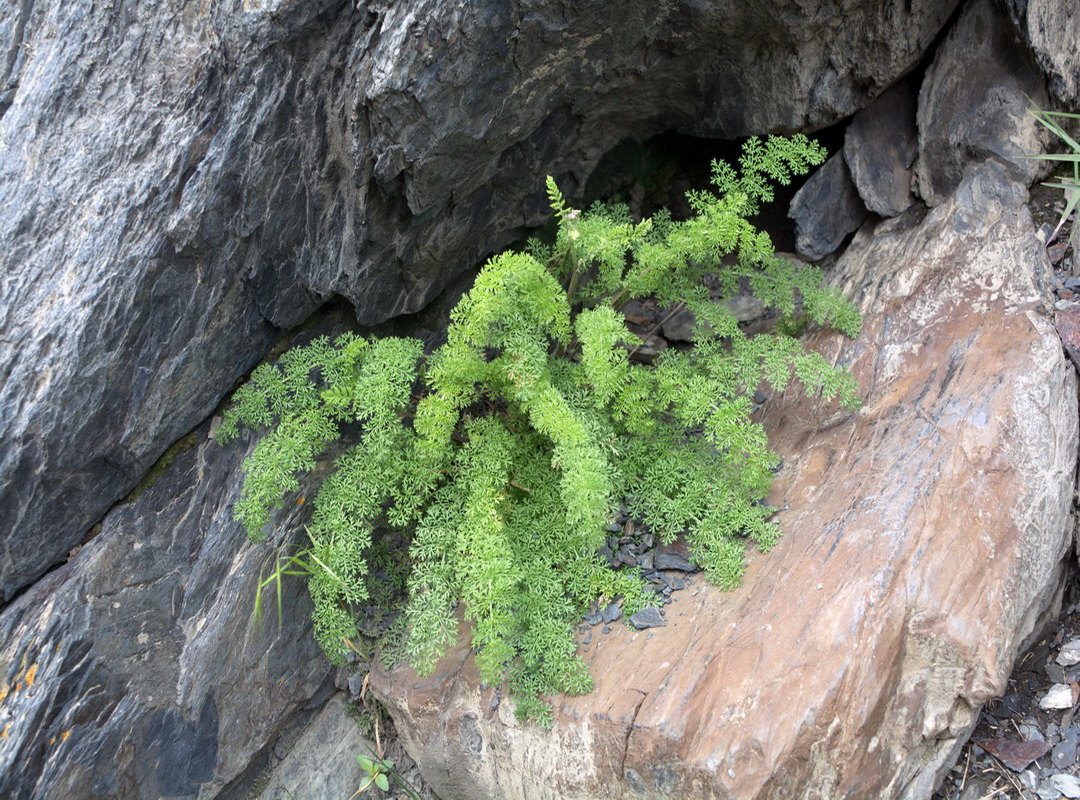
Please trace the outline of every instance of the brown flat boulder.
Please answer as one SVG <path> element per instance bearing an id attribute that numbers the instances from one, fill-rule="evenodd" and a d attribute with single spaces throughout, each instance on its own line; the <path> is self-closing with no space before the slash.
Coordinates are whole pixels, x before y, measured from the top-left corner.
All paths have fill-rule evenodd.
<path id="1" fill-rule="evenodd" d="M 1018 649 L 1060 597 L 1062 568 L 1073 534 L 1070 512 L 1077 452 L 1076 380 L 1053 327 L 1043 293 L 1049 267 L 1025 205 L 1027 192 L 997 163 L 971 169 L 955 193 L 914 226 L 906 216 L 860 231 L 832 275 L 864 312 L 863 333 L 855 343 L 819 334 L 811 345 L 853 368 L 867 399 L 854 415 L 793 391 L 765 407 L 774 449 L 785 459 L 770 500 L 780 508 L 784 537 L 770 554 L 752 554 L 742 589 L 724 594 L 699 579 L 665 608 L 667 626 L 638 632 L 619 624 L 581 648 L 597 687 L 587 696 L 554 698 L 555 722 L 550 732 L 515 720 L 511 702 L 494 703 L 494 689 L 482 689 L 467 643 L 459 641 L 427 679 L 404 667 L 372 674 L 372 687 L 386 704 L 410 753 L 442 800 L 612 798 L 810 799 L 926 798 L 972 728 L 982 703 L 1002 693 Z"/>

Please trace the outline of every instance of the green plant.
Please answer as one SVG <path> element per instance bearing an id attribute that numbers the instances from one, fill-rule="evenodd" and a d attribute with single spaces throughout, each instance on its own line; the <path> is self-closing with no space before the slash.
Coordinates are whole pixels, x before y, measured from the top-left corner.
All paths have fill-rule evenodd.
<path id="1" fill-rule="evenodd" d="M 365 774 L 354 797 L 364 792 L 373 785 L 385 792 L 389 790 L 389 780 L 387 776 L 388 772 L 393 769 L 393 762 L 389 759 L 379 759 L 360 754 L 357 759 Z"/>
<path id="2" fill-rule="evenodd" d="M 361 431 L 317 492 L 306 551 L 277 563 L 309 575 L 317 638 L 332 660 L 341 661 L 355 629 L 351 608 L 367 598 L 368 554 L 375 526 L 413 527 L 405 650 L 418 671 L 429 672 L 457 631 L 455 608 L 463 604 L 482 678 L 488 684 L 507 682 L 519 716 L 550 722 L 546 693 L 589 691 L 592 681 L 576 650 L 572 627 L 598 597 L 621 598 L 627 617 L 654 601 L 638 570 L 611 571 L 597 555 L 614 510 L 626 502 L 665 543 L 683 534 L 709 579 L 728 589 L 739 584 L 747 539 L 766 551 L 779 536 L 765 498 L 776 462 L 748 399 L 763 382 L 781 392 L 793 378 L 824 397 L 857 406 L 854 378 L 783 332 L 749 338 L 704 284 L 711 273 L 722 297 L 749 288 L 777 312 L 786 331 L 802 317 L 856 336 L 859 314 L 836 291 L 822 287 L 822 272 L 777 258 L 769 238 L 746 221 L 772 196 L 772 182 L 784 183 L 825 158 L 822 148 L 798 136 L 746 143 L 738 170 L 719 161 L 712 166 L 715 191 L 689 194 L 696 217 L 677 223 L 663 213 L 635 224 L 624 206 L 594 206 L 584 213 L 569 207 L 551 178 L 546 186 L 559 227 L 555 242 L 493 257 L 453 312 L 447 343 L 426 357 L 418 341 L 400 338 L 322 337 L 258 368 L 238 392 L 219 432 L 221 442 L 236 436 L 238 424 L 271 428 L 245 462 L 246 479 L 235 513 L 256 540 L 273 511 L 347 424 Z M 692 351 L 667 351 L 651 366 L 628 357 L 638 343 L 620 312 L 629 300 L 648 297 L 691 308 L 700 324 Z"/>
<path id="3" fill-rule="evenodd" d="M 1035 107 L 1029 110 L 1037 121 L 1052 132 L 1071 149 L 1070 153 L 1035 155 L 1027 157 L 1071 164 L 1071 176 L 1065 175 L 1057 178 L 1057 182 L 1043 182 L 1046 186 L 1063 190 L 1065 198 L 1065 207 L 1052 236 L 1055 236 L 1080 203 L 1080 143 L 1067 132 L 1058 120 L 1080 120 L 1080 114 L 1048 111 Z M 1069 240 L 1075 251 L 1080 237 L 1080 226 L 1074 221 Z"/>
<path id="4" fill-rule="evenodd" d="M 385 756 L 380 735 L 380 718 L 386 717 L 386 712 L 377 702 L 371 707 L 366 698 L 369 677 L 365 676 L 360 690 L 358 704 L 353 706 L 350 714 L 355 714 L 362 734 L 366 738 L 373 735 L 376 747 L 366 744 L 370 755 L 360 754 L 357 759 L 365 774 L 361 781 L 357 790 L 348 800 L 352 800 L 374 786 L 384 792 L 388 792 L 391 778 L 412 800 L 420 800 L 419 796 L 395 767 L 394 762 Z"/>
<path id="5" fill-rule="evenodd" d="M 375 753 L 371 756 L 360 754 L 356 757 L 365 774 L 357 790 L 349 800 L 352 800 L 365 792 L 373 786 L 385 792 L 389 791 L 390 778 L 413 800 L 420 800 L 419 796 L 406 784 L 397 771 L 392 760 L 388 758 L 379 758 Z"/>

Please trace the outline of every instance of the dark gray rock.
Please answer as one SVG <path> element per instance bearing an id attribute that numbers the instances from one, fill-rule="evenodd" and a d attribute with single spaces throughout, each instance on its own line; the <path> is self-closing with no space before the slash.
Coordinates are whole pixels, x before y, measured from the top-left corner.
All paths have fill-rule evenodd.
<path id="1" fill-rule="evenodd" d="M 262 546 L 248 543 L 231 514 L 238 495 L 239 465 L 249 448 L 238 444 L 223 449 L 207 439 L 207 424 L 157 481 L 134 501 L 116 508 L 104 520 L 101 532 L 71 560 L 32 586 L 0 613 L 0 686 L 9 687 L 0 709 L 0 726 L 6 733 L 0 753 L 0 796 L 58 798 L 216 797 L 226 788 L 256 777 L 282 738 L 301 728 L 334 691 L 332 670 L 312 639 L 308 592 L 299 579 L 285 580 L 282 624 L 278 628 L 271 598 L 264 631 L 252 631 L 252 602 L 261 571 L 267 569 L 279 546 L 303 527 L 302 507 L 292 497 Z"/>
<path id="2" fill-rule="evenodd" d="M 817 169 L 795 195 L 790 203 L 789 216 L 796 224 L 796 248 L 800 256 L 812 261 L 818 260 L 836 251 L 848 236 L 858 228 L 867 217 L 867 211 L 853 182 L 842 152 L 831 157 Z"/>
<path id="3" fill-rule="evenodd" d="M 663 336 L 670 341 L 681 341 L 688 342 L 692 341 L 696 322 L 696 317 L 693 311 L 684 308 L 670 315 L 664 322 L 662 329 Z M 723 302 L 731 311 L 738 322 L 749 322 L 764 316 L 766 309 L 764 303 L 755 296 L 748 294 L 740 294 L 727 298 Z M 711 329 L 706 325 L 706 331 Z"/>
<path id="4" fill-rule="evenodd" d="M 1021 45 L 1016 42 L 1011 25 L 992 0 L 978 0 L 968 5 L 937 51 L 920 89 L 918 107 L 919 153 L 915 170 L 918 194 L 932 207 L 941 203 L 956 189 L 968 168 L 992 158 L 1008 166 L 1013 179 L 1029 184 L 1046 169 L 1042 162 L 1021 157 L 1042 151 L 1047 138 L 1028 111 L 1032 101 L 1045 108 L 1047 97 L 1043 80 Z"/>
<path id="5" fill-rule="evenodd" d="M 1012 20 L 1048 81 L 1050 92 L 1058 102 L 1074 110 L 1080 110 L 1080 49 L 1075 45 L 1080 39 L 1080 11 L 1073 3 L 1056 0 L 1002 0 Z"/>
<path id="6" fill-rule="evenodd" d="M 916 113 L 915 96 L 904 82 L 886 92 L 868 107 L 857 113 L 845 133 L 843 152 L 852 179 L 864 203 L 869 210 L 882 217 L 894 217 L 904 212 L 914 200 L 911 190 L 912 166 L 917 152 Z"/>
<path id="7" fill-rule="evenodd" d="M 640 630 L 655 627 L 663 627 L 667 624 L 659 609 L 653 606 L 649 606 L 634 614 L 629 619 L 629 624 L 633 627 Z"/>
<path id="8" fill-rule="evenodd" d="M 684 556 L 678 553 L 672 552 L 661 552 L 657 551 L 654 560 L 655 568 L 659 570 L 671 569 L 686 572 L 693 572 L 698 570 L 697 565 L 691 562 Z"/>
<path id="9" fill-rule="evenodd" d="M 476 3 L 321 0 L 225 1 L 202 8 L 136 2 L 0 0 L 0 386 L 4 446 L 0 458 L 0 603 L 59 561 L 172 443 L 199 422 L 281 334 L 334 294 L 348 298 L 365 324 L 420 308 L 454 276 L 545 217 L 544 175 L 553 173 L 572 194 L 604 152 L 626 137 L 642 138 L 669 128 L 722 137 L 824 125 L 853 112 L 915 64 L 954 8 L 955 0 L 872 3 L 823 11 L 793 0 L 756 3 L 624 2 L 615 16 L 602 0 Z"/>
<path id="10" fill-rule="evenodd" d="M 1057 769 L 1064 769 L 1072 766 L 1077 761 L 1078 747 L 1080 743 L 1080 732 L 1075 728 L 1069 728 L 1064 734 L 1061 741 L 1053 747 L 1051 756 L 1053 764 Z"/>
<path id="11" fill-rule="evenodd" d="M 608 604 L 601 612 L 601 618 L 603 622 L 608 623 L 613 622 L 621 617 L 622 611 L 618 604 L 613 602 Z"/>
<path id="12" fill-rule="evenodd" d="M 299 738 L 279 763 L 270 768 L 258 783 L 263 787 L 258 797 L 264 800 L 296 800 L 300 798 L 324 798 L 346 800 L 356 791 L 364 772 L 357 760 L 357 755 L 369 755 L 376 750 L 375 744 L 365 739 L 340 698 L 334 696 L 304 728 Z"/>

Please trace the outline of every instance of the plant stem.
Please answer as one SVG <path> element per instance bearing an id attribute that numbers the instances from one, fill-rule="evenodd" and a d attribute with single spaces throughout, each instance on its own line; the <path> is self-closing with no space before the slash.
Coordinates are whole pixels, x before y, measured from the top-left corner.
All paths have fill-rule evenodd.
<path id="1" fill-rule="evenodd" d="M 642 339 L 641 344 L 637 345 L 629 354 L 628 358 L 632 358 L 647 341 L 652 336 L 668 321 L 685 307 L 685 301 L 680 301 L 668 314 L 648 331 Z"/>

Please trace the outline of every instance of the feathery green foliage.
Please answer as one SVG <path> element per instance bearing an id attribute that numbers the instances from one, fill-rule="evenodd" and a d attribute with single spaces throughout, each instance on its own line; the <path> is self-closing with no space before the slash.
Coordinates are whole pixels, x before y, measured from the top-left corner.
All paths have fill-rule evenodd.
<path id="1" fill-rule="evenodd" d="M 419 342 L 403 339 L 321 338 L 257 369 L 227 414 L 219 439 L 235 437 L 238 425 L 270 428 L 251 456 L 237 516 L 256 540 L 277 504 L 347 423 L 360 423 L 359 440 L 341 456 L 317 494 L 307 549 L 284 560 L 266 585 L 293 571 L 309 573 L 317 638 L 332 660 L 341 661 L 354 630 L 351 608 L 367 599 L 368 548 L 376 524 L 412 528 L 406 650 L 417 670 L 429 672 L 457 633 L 456 608 L 463 607 L 484 682 L 507 683 L 519 715 L 550 722 L 544 694 L 587 692 L 593 685 L 573 639 L 573 626 L 597 598 L 621 598 L 628 617 L 655 598 L 637 570 L 613 571 L 596 555 L 615 510 L 625 502 L 667 543 L 683 533 L 709 579 L 728 589 L 739 585 L 746 539 L 767 551 L 779 534 L 764 501 L 776 462 L 760 425 L 752 420 L 749 396 L 764 383 L 781 392 L 793 379 L 824 397 L 857 406 L 854 378 L 783 333 L 748 338 L 727 306 L 713 301 L 703 281 L 712 272 L 726 296 L 747 285 L 791 327 L 800 316 L 856 336 L 860 320 L 853 306 L 823 284 L 820 270 L 793 265 L 775 255 L 771 241 L 745 219 L 772 198 L 772 187 L 824 160 L 824 150 L 800 136 L 747 143 L 738 169 L 714 163 L 715 192 L 690 195 L 696 217 L 676 223 L 663 213 L 635 224 L 625 207 L 596 205 L 584 213 L 569 207 L 551 178 L 546 185 L 558 226 L 556 242 L 493 257 L 454 311 L 446 344 L 426 357 Z M 651 366 L 629 358 L 638 342 L 619 311 L 632 299 L 648 297 L 689 306 L 699 321 L 693 350 L 666 352 Z"/>

